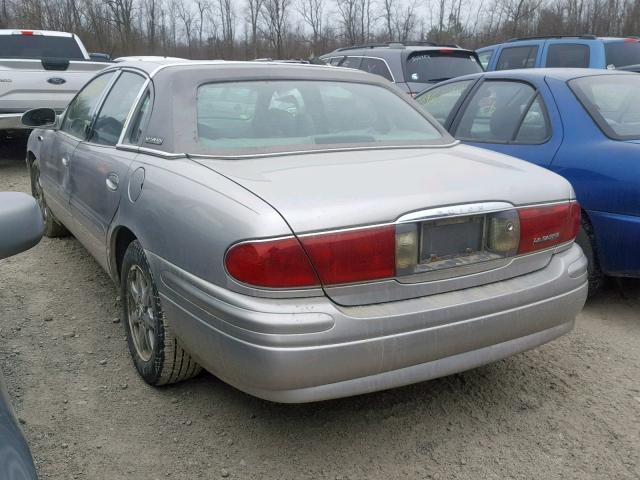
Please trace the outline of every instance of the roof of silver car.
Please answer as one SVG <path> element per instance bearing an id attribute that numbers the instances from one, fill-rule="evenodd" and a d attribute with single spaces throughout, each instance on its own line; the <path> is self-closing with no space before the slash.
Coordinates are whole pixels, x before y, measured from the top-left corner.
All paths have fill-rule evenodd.
<path id="1" fill-rule="evenodd" d="M 256 71 L 266 73 L 275 69 L 282 70 L 288 70 L 294 74 L 302 69 L 306 70 L 311 69 L 315 71 L 324 70 L 333 72 L 344 71 L 346 76 L 351 76 L 355 75 L 361 78 L 367 73 L 358 70 L 342 68 L 327 65 L 307 64 L 297 64 L 289 62 L 264 62 L 242 61 L 212 60 L 199 60 L 177 61 L 173 59 L 150 59 L 141 61 L 127 61 L 121 62 L 113 66 L 117 68 L 135 68 L 146 72 L 149 76 L 153 77 L 160 71 L 171 68 L 199 67 L 214 67 L 226 69 L 231 69 L 235 67 L 250 67 Z"/>

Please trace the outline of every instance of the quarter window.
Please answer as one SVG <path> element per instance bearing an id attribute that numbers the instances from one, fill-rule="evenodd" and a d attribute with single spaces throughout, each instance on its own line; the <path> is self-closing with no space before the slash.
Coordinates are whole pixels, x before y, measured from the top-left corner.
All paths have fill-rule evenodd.
<path id="1" fill-rule="evenodd" d="M 484 70 L 486 70 L 489 64 L 494 51 L 493 49 L 489 50 L 486 50 L 481 52 L 477 52 L 481 64 Z"/>
<path id="2" fill-rule="evenodd" d="M 494 143 L 505 143 L 514 141 L 518 143 L 540 143 L 548 137 L 549 129 L 548 120 L 538 96 L 534 101 L 536 90 L 530 85 L 522 82 L 502 81 L 487 81 L 481 85 L 471 99 L 456 129 L 455 136 L 465 140 Z"/>
<path id="3" fill-rule="evenodd" d="M 463 94 L 473 81 L 469 80 L 461 81 L 444 85 L 433 89 L 416 98 L 426 111 L 432 115 L 438 122 L 444 125 L 449 118 L 454 108 L 457 104 Z"/>
<path id="4" fill-rule="evenodd" d="M 515 141 L 518 143 L 529 144 L 538 144 L 544 142 L 550 135 L 550 129 L 546 113 L 543 106 L 540 96 L 538 96 L 533 102 L 527 112 L 518 131 Z"/>
<path id="5" fill-rule="evenodd" d="M 383 77 L 390 81 L 393 81 L 393 78 L 389 69 L 384 61 L 380 59 L 374 58 L 370 58 L 364 57 L 360 66 L 360 70 L 366 71 L 366 72 L 382 76 Z"/>
<path id="6" fill-rule="evenodd" d="M 117 144 L 126 119 L 133 106 L 135 100 L 145 80 L 141 75 L 125 71 L 120 76 L 107 96 L 93 127 L 88 140 L 93 143 L 114 146 Z"/>
<path id="7" fill-rule="evenodd" d="M 92 79 L 74 99 L 67 108 L 65 116 L 60 130 L 84 141 L 93 118 L 95 108 L 103 93 L 115 73 L 113 71 Z"/>
<path id="8" fill-rule="evenodd" d="M 496 70 L 502 70 L 526 68 L 534 68 L 535 66 L 536 58 L 539 46 L 533 45 L 532 46 L 512 47 L 504 48 L 497 63 Z"/>
<path id="9" fill-rule="evenodd" d="M 548 67 L 582 68 L 588 68 L 590 63 L 590 51 L 588 45 L 580 44 L 551 44 L 548 49 L 546 65 Z"/>
<path id="10" fill-rule="evenodd" d="M 150 112 L 150 94 L 151 93 L 147 92 L 138 110 L 132 120 L 129 132 L 129 139 L 125 142 L 134 145 L 138 144 L 142 133 L 143 122 L 147 117 Z"/>

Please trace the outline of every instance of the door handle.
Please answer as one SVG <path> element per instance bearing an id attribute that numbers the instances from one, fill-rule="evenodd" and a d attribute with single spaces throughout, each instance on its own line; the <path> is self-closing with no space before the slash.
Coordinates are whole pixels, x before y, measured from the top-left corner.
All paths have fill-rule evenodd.
<path id="1" fill-rule="evenodd" d="M 106 179 L 106 188 L 112 191 L 116 191 L 118 189 L 119 185 L 119 177 L 114 173 L 110 173 Z"/>
<path id="2" fill-rule="evenodd" d="M 62 157 L 61 162 L 64 165 L 62 166 L 68 167 L 69 165 L 69 159 L 66 157 Z"/>

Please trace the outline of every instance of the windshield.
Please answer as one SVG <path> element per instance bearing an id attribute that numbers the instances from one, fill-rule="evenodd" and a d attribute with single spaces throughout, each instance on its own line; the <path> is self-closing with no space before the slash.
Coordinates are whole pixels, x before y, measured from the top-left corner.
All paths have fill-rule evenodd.
<path id="1" fill-rule="evenodd" d="M 78 44 L 74 38 L 70 37 L 39 35 L 11 34 L 13 35 L 0 35 L 0 58 L 11 59 L 40 59 L 50 57 L 64 58 L 71 60 L 86 60 Z"/>
<path id="2" fill-rule="evenodd" d="M 608 67 L 614 68 L 640 64 L 640 40 L 633 39 L 629 39 L 624 41 L 611 43 L 605 43 L 605 47 L 606 63 Z"/>
<path id="3" fill-rule="evenodd" d="M 620 75 L 602 75 L 575 79 L 569 82 L 570 87 L 603 132 L 609 137 L 621 140 L 640 139 L 640 97 L 637 93 L 640 89 L 640 74 Z"/>
<path id="4" fill-rule="evenodd" d="M 427 83 L 439 81 L 474 73 L 482 72 L 483 70 L 473 54 L 468 52 L 452 50 L 437 50 L 433 51 L 426 51 L 416 52 L 409 56 L 406 63 L 407 77 L 406 75 L 407 82 Z"/>
<path id="5" fill-rule="evenodd" d="M 351 146 L 397 146 L 435 143 L 442 139 L 442 135 L 436 127 L 396 93 L 378 85 L 323 81 L 250 81 L 246 82 L 205 84 L 199 87 L 197 97 L 198 139 L 206 153 L 228 155 L 253 154 Z"/>

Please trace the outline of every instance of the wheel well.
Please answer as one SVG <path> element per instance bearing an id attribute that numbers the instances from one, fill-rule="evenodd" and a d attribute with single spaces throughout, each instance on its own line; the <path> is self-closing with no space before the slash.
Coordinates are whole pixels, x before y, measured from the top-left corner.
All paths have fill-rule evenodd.
<path id="1" fill-rule="evenodd" d="M 129 245 L 137 238 L 132 231 L 125 227 L 121 227 L 117 230 L 116 237 L 114 247 L 114 256 L 116 271 L 118 278 L 119 279 L 123 261 L 126 251 Z"/>

